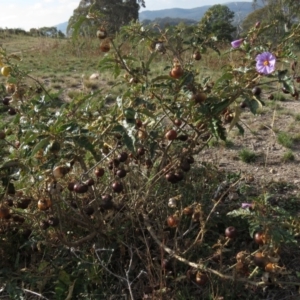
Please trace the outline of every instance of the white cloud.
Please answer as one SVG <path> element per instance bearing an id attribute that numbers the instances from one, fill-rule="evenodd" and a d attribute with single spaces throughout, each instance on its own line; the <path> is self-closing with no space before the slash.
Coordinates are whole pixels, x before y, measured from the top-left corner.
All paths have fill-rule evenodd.
<path id="1" fill-rule="evenodd" d="M 68 21 L 72 15 L 74 9 L 78 7 L 79 3 L 79 0 L 23 0 L 9 0 L 10 4 L 5 5 L 1 5 L 0 16 L 0 27 L 5 28 L 21 28 L 28 30 L 31 28 L 36 28 L 46 26 L 53 26 Z M 146 10 L 155 10 L 178 7 L 185 8 L 192 8 L 207 5 L 222 4 L 228 2 L 238 2 L 246 0 L 190 0 L 186 1 L 178 0 L 146 0 Z M 251 2 L 251 0 L 247 0 L 245 1 Z M 0 0 L 1 2 L 5 0 Z"/>
<path id="2" fill-rule="evenodd" d="M 37 28 L 45 26 L 54 26 L 60 23 L 68 21 L 72 14 L 74 9 L 78 7 L 79 2 L 74 0 L 75 1 L 67 1 L 61 0 L 58 4 L 56 0 L 55 3 L 51 0 L 35 1 L 26 0 L 28 1 L 23 1 L 17 5 L 13 4 L 1 7 L 0 16 L 0 27 L 5 28 L 22 28 L 28 30 L 31 28 Z"/>

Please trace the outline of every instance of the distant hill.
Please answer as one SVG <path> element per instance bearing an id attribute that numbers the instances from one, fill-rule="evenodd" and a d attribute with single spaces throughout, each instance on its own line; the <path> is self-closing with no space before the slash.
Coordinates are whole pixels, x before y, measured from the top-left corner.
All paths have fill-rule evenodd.
<path id="1" fill-rule="evenodd" d="M 140 12 L 139 17 L 140 21 L 147 20 L 153 20 L 157 18 L 166 18 L 164 17 L 189 19 L 197 21 L 201 20 L 205 13 L 209 8 L 214 5 L 207 5 L 191 9 L 186 9 L 176 8 L 159 10 L 153 11 L 147 10 Z M 235 19 L 239 21 L 243 19 L 249 14 L 254 11 L 253 4 L 252 2 L 230 2 L 222 5 L 227 5 L 229 9 L 235 13 Z"/>
<path id="2" fill-rule="evenodd" d="M 158 10 L 153 11 L 147 10 L 143 11 L 139 13 L 139 20 L 141 21 L 148 20 L 152 21 L 159 18 L 174 18 L 187 19 L 196 21 L 200 20 L 208 9 L 214 5 L 208 5 L 190 9 L 185 9 L 177 8 Z M 229 7 L 229 9 L 235 13 L 235 21 L 239 21 L 243 20 L 247 15 L 254 11 L 253 2 L 231 2 L 223 4 Z M 66 34 L 66 28 L 67 30 L 68 21 L 54 26 L 59 30 Z M 259 6 L 261 7 L 263 5 L 262 0 L 260 0 Z"/>
<path id="3" fill-rule="evenodd" d="M 57 25 L 54 26 L 58 29 L 56 30 L 61 30 L 61 33 L 62 31 L 65 35 L 66 34 L 67 26 L 68 26 L 68 22 L 63 22 L 65 23 L 61 23 Z"/>

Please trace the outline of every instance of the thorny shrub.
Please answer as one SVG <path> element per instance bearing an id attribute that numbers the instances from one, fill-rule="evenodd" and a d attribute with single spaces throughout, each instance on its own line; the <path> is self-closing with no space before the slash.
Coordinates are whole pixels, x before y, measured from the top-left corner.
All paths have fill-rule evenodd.
<path id="1" fill-rule="evenodd" d="M 289 241 L 295 242 L 294 237 L 299 231 L 299 222 L 295 220 L 287 221 L 291 216 L 284 210 L 273 206 L 263 197 L 241 205 L 231 191 L 238 190 L 243 178 L 227 177 L 208 164 L 199 162 L 199 156 L 212 137 L 225 140 L 227 132 L 235 127 L 243 134 L 239 119 L 244 107 L 248 107 L 254 113 L 263 105 L 261 83 L 279 82 L 285 90 L 298 99 L 296 58 L 292 51 L 292 42 L 299 38 L 300 25 L 294 28 L 279 45 L 261 44 L 259 38 L 266 28 L 256 23 L 245 38 L 232 42 L 232 48 L 222 54 L 228 57 L 229 63 L 223 67 L 221 76 L 216 79 L 201 76 L 201 58 L 215 52 L 219 54 L 218 44 L 213 36 L 203 36 L 201 25 L 189 27 L 183 25 L 165 29 L 144 27 L 138 22 L 122 28 L 118 36 L 111 36 L 102 23 L 95 36 L 104 55 L 99 64 L 99 69 L 114 74 L 115 84 L 110 95 L 104 95 L 101 89 L 77 98 L 69 103 L 50 93 L 42 84 L 35 80 L 36 88 L 25 86 L 25 80 L 34 78 L 23 70 L 19 57 L 1 50 L 1 73 L 8 78 L 3 93 L 1 144 L 1 211 L 1 289 L 15 299 L 21 299 L 23 292 L 54 299 L 76 298 L 105 299 L 114 295 L 119 298 L 128 295 L 133 299 L 191 299 L 195 296 L 210 299 L 221 296 L 246 298 L 245 286 L 254 298 L 262 287 L 273 285 L 284 286 L 286 279 L 280 280 L 288 273 L 280 259 L 281 246 Z M 158 74 L 152 70 L 157 59 L 163 57 L 163 73 Z M 115 97 L 113 91 L 121 84 L 127 87 Z M 223 203 L 232 194 L 230 206 Z M 138 49 L 143 49 L 147 54 L 139 55 Z M 287 62 L 292 62 L 291 69 L 285 68 Z M 190 291 L 186 287 L 186 280 L 190 285 Z"/>

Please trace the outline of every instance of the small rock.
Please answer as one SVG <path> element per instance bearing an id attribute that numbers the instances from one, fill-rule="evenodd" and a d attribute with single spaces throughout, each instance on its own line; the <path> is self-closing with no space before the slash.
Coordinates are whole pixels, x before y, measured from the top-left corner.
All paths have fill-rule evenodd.
<path id="1" fill-rule="evenodd" d="M 228 199 L 231 200 L 238 200 L 239 198 L 239 197 L 238 193 L 234 192 L 230 193 L 229 192 Z"/>
<path id="2" fill-rule="evenodd" d="M 99 73 L 94 73 L 88 78 L 91 80 L 99 79 Z"/>
<path id="3" fill-rule="evenodd" d="M 273 174 L 277 173 L 278 172 L 274 169 L 270 169 L 270 173 Z"/>

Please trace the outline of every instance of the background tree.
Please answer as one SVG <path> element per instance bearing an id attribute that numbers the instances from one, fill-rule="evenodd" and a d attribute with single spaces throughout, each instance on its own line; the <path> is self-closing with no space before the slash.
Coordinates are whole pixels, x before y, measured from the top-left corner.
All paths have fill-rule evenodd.
<path id="1" fill-rule="evenodd" d="M 186 25 L 194 25 L 198 22 L 197 21 L 189 19 L 181 18 L 175 18 L 165 17 L 163 18 L 155 18 L 154 20 L 146 19 L 142 21 L 143 25 L 151 25 L 156 24 L 161 28 L 163 28 L 169 26 L 175 26 L 181 23 L 183 23 Z"/>
<path id="2" fill-rule="evenodd" d="M 285 32 L 289 31 L 292 25 L 299 21 L 300 15 L 300 8 L 299 1 L 291 0 L 253 0 L 254 6 L 267 6 L 268 12 L 268 16 L 272 18 L 274 20 L 278 20 L 282 27 Z"/>
<path id="3" fill-rule="evenodd" d="M 145 7 L 145 3 L 144 0 L 81 0 L 78 7 L 74 10 L 73 14 L 69 20 L 67 30 L 68 35 L 73 27 L 78 21 L 81 26 L 80 30 L 83 35 L 95 35 L 95 27 L 99 26 L 99 20 L 103 25 L 105 22 L 107 30 L 113 32 L 117 31 L 120 27 L 129 23 L 130 21 L 138 19 L 138 12 L 141 6 Z M 86 16 L 90 13 L 97 15 L 96 21 L 92 18 L 87 20 Z M 88 20 L 90 22 L 82 22 Z"/>
<path id="4" fill-rule="evenodd" d="M 207 34 L 212 34 L 216 36 L 220 40 L 231 40 L 232 36 L 236 29 L 232 24 L 234 17 L 234 12 L 230 10 L 227 6 L 223 5 L 215 5 L 209 8 L 201 20 L 200 23 Z"/>
<path id="5" fill-rule="evenodd" d="M 241 36 L 245 35 L 250 29 L 250 28 L 254 26 L 256 22 L 260 22 L 262 27 L 266 25 L 272 24 L 275 20 L 278 24 L 272 26 L 266 30 L 265 30 L 264 34 L 261 38 L 260 36 L 261 42 L 269 42 L 276 43 L 281 41 L 284 34 L 285 34 L 284 29 L 283 22 L 275 18 L 274 20 L 274 17 L 273 12 L 270 6 L 268 5 L 254 11 L 245 18 L 241 26 L 242 30 L 240 37 Z"/>

